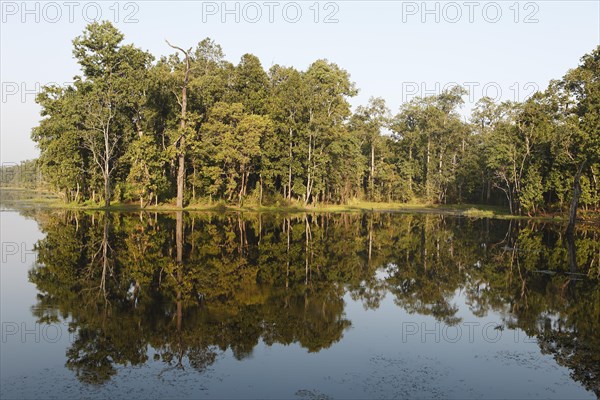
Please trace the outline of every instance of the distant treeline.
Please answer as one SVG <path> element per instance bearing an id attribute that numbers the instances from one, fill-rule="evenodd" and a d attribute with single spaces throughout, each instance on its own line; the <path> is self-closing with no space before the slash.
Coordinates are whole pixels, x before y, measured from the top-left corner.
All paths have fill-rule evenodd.
<path id="1" fill-rule="evenodd" d="M 20 163 L 3 163 L 0 167 L 0 187 L 23 188 L 35 189 L 43 187 L 41 171 L 36 160 L 28 160 Z"/>
<path id="2" fill-rule="evenodd" d="M 235 204 L 343 203 L 354 200 L 444 203 L 468 202 L 506 205 L 514 214 L 567 209 L 573 197 L 582 206 L 597 209 L 600 205 L 599 163 L 600 159 L 600 46 L 582 58 L 580 65 L 523 103 L 505 102 L 499 104 L 485 97 L 478 102 L 467 122 L 458 112 L 466 92 L 461 86 L 404 104 L 394 116 L 379 97 L 352 112 L 348 99 L 358 92 L 348 72 L 328 60 L 317 60 L 304 71 L 275 64 L 266 72 L 255 55 L 245 54 L 236 66 L 225 59 L 221 46 L 206 38 L 194 48 L 180 48 L 167 42 L 175 53 L 155 59 L 150 53 L 123 42 L 124 36 L 108 22 L 91 24 L 73 41 L 74 53 L 82 72 L 69 87 L 49 86 L 37 97 L 44 117 L 31 134 L 42 152 L 38 162 L 45 181 L 71 202 L 135 201 L 143 205 L 173 201 L 179 207 L 192 203 L 220 201 Z"/>

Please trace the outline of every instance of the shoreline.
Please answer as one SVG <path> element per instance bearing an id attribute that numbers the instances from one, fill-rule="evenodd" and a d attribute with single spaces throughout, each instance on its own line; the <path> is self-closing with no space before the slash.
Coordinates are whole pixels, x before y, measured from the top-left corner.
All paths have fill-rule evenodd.
<path id="1" fill-rule="evenodd" d="M 528 216 L 524 215 L 511 215 L 507 209 L 502 207 L 477 204 L 449 204 L 445 205 L 418 203 L 374 202 L 358 201 L 344 205 L 328 204 L 319 204 L 315 206 L 306 206 L 299 204 L 273 205 L 263 205 L 251 204 L 240 206 L 220 203 L 212 204 L 194 203 L 181 208 L 169 204 L 149 205 L 142 208 L 138 203 L 114 203 L 107 208 L 102 205 L 63 203 L 58 196 L 50 192 L 19 188 L 0 188 L 3 191 L 16 193 L 20 192 L 29 194 L 29 198 L 4 200 L 0 202 L 17 209 L 32 208 L 86 211 L 139 212 L 156 212 L 165 213 L 181 211 L 188 212 L 210 212 L 223 213 L 230 212 L 253 213 L 282 213 L 286 214 L 309 213 L 366 213 L 370 212 L 385 213 L 407 213 L 448 215 L 478 218 L 514 219 L 544 221 L 562 223 L 568 220 L 567 213 L 560 213 Z M 579 222 L 586 224 L 600 224 L 600 213 L 593 211 L 582 211 L 580 215 L 586 215 Z"/>

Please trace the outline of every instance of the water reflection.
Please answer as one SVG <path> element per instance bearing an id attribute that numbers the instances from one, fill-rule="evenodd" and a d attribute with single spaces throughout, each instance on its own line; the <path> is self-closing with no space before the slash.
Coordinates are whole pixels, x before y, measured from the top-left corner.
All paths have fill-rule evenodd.
<path id="1" fill-rule="evenodd" d="M 33 312 L 39 321 L 47 324 L 69 320 L 70 330 L 77 333 L 66 354 L 66 365 L 83 383 L 104 384 L 116 374 L 119 366 L 142 365 L 150 359 L 162 361 L 165 370 L 189 367 L 201 372 L 218 360 L 220 354 L 230 349 L 239 361 L 250 356 L 260 340 L 268 345 L 297 343 L 310 352 L 318 352 L 339 342 L 353 322 L 346 318 L 344 296 L 348 295 L 368 309 L 377 309 L 384 295 L 392 295 L 396 304 L 410 313 L 429 315 L 450 326 L 461 322 L 455 302 L 456 291 L 461 290 L 471 311 L 480 318 L 492 311 L 503 314 L 503 329 L 519 328 L 536 339 L 543 352 L 553 355 L 557 362 L 571 369 L 572 378 L 600 396 L 600 319 L 600 232 L 597 227 L 583 227 L 573 239 L 563 236 L 560 227 L 524 221 L 473 220 L 441 216 L 386 214 L 289 215 L 267 214 L 126 214 L 31 211 L 27 212 L 38 221 L 46 237 L 37 244 L 38 262 L 28 275 L 40 292 Z"/>

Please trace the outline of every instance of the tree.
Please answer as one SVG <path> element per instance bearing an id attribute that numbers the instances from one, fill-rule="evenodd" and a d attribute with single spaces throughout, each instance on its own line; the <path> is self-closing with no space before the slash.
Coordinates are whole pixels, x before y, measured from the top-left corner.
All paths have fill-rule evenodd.
<path id="1" fill-rule="evenodd" d="M 202 129 L 203 140 L 202 145 L 210 158 L 205 161 L 205 173 L 212 181 L 211 195 L 217 195 L 220 191 L 229 202 L 236 196 L 240 205 L 248 191 L 248 185 L 252 174 L 259 171 L 261 154 L 260 146 L 263 136 L 272 132 L 272 125 L 268 117 L 244 113 L 244 106 L 239 103 L 228 104 L 220 101 L 212 107 L 207 120 Z"/>
<path id="2" fill-rule="evenodd" d="M 39 165 L 44 176 L 53 189 L 62 194 L 64 201 L 78 201 L 81 193 L 85 188 L 87 182 L 85 176 L 87 156 L 82 149 L 82 138 L 78 129 L 81 125 L 82 116 L 77 105 L 78 99 L 78 93 L 74 87 L 61 88 L 57 86 L 49 86 L 43 88 L 42 92 L 37 96 L 36 101 L 42 108 L 41 114 L 43 118 L 38 126 L 33 129 L 31 136 L 40 150 Z"/>
<path id="3" fill-rule="evenodd" d="M 129 172 L 126 179 L 129 191 L 139 200 L 141 209 L 152 202 L 153 198 L 158 201 L 159 193 L 164 192 L 168 184 L 163 173 L 163 169 L 166 163 L 165 157 L 151 135 L 143 134 L 132 142 L 125 156 L 128 160 L 130 164 Z"/>
<path id="4" fill-rule="evenodd" d="M 365 149 L 369 162 L 367 184 L 365 188 L 365 192 L 370 200 L 377 200 L 379 196 L 375 192 L 376 163 L 375 159 L 376 149 L 381 152 L 386 144 L 385 138 L 382 134 L 382 129 L 387 127 L 390 118 L 388 109 L 385 104 L 385 100 L 381 98 L 375 98 L 371 97 L 367 106 L 359 106 L 353 116 L 351 123 L 351 129 L 357 132 Z"/>
<path id="5" fill-rule="evenodd" d="M 191 66 L 190 54 L 192 49 L 186 50 L 172 45 L 167 41 L 168 45 L 184 54 L 184 65 L 182 73 L 183 75 L 181 85 L 181 97 L 174 93 L 181 108 L 178 136 L 174 143 L 177 150 L 177 160 L 178 164 L 177 175 L 177 196 L 176 205 L 178 208 L 182 208 L 184 204 L 184 199 L 186 160 L 186 137 L 189 133 L 187 131 L 187 110 L 188 100 L 187 91 L 190 78 Z"/>
<path id="6" fill-rule="evenodd" d="M 79 94 L 78 99 L 83 130 L 82 144 L 91 154 L 92 160 L 101 173 L 103 180 L 105 206 L 109 207 L 112 194 L 112 178 L 119 160 L 131 138 L 125 136 L 126 107 L 139 98 L 141 92 L 131 90 L 131 80 L 137 77 L 136 71 L 144 71 L 152 56 L 131 46 L 120 46 L 124 36 L 109 22 L 89 24 L 82 36 L 74 39 L 74 55 L 81 67 L 84 75 L 76 78 L 75 87 Z"/>
<path id="7" fill-rule="evenodd" d="M 231 94 L 232 102 L 238 102 L 243 104 L 245 109 L 251 114 L 264 115 L 267 110 L 268 86 L 268 76 L 262 67 L 260 60 L 255 55 L 249 54 L 244 54 L 235 69 L 233 76 L 233 89 Z"/>
<path id="8" fill-rule="evenodd" d="M 308 99 L 307 107 L 308 117 L 303 146 L 306 153 L 304 165 L 305 169 L 305 190 L 303 196 L 304 203 L 314 202 L 314 190 L 324 198 L 326 190 L 325 183 L 325 167 L 328 161 L 328 148 L 336 136 L 346 134 L 344 124 L 351 113 L 347 98 L 358 94 L 355 85 L 350 80 L 349 73 L 333 63 L 329 63 L 325 60 L 319 60 L 310 65 L 304 76 L 307 91 L 311 94 Z"/>
<path id="9" fill-rule="evenodd" d="M 454 87 L 438 95 L 425 98 L 417 98 L 402 107 L 399 114 L 395 118 L 391 127 L 398 140 L 407 144 L 401 147 L 407 148 L 409 164 L 405 167 L 410 173 L 410 185 L 412 191 L 412 182 L 416 181 L 419 185 L 420 194 L 428 201 L 442 203 L 447 201 L 449 188 L 454 183 L 456 167 L 460 156 L 464 153 L 466 136 L 468 132 L 456 109 L 463 103 L 462 97 L 466 92 L 462 87 Z"/>
<path id="10" fill-rule="evenodd" d="M 307 107 L 307 101 L 309 96 L 302 73 L 292 68 L 288 68 L 275 65 L 269 70 L 269 114 L 274 122 L 276 134 L 271 141 L 265 143 L 266 156 L 264 172 L 268 186 L 275 188 L 278 181 L 284 198 L 290 201 L 294 193 L 299 194 L 300 188 L 295 186 L 296 177 L 303 173 L 300 162 L 301 155 L 299 145 L 300 133 L 305 130 L 308 112 Z"/>
<path id="11" fill-rule="evenodd" d="M 558 84 L 563 106 L 561 109 L 564 119 L 570 130 L 569 141 L 566 145 L 565 151 L 575 171 L 571 203 L 569 211 L 569 220 L 567 232 L 573 233 L 576 221 L 578 204 L 581 194 L 581 176 L 585 169 L 592 167 L 594 163 L 600 163 L 600 45 L 594 51 L 583 56 L 578 67 L 568 72 Z"/>

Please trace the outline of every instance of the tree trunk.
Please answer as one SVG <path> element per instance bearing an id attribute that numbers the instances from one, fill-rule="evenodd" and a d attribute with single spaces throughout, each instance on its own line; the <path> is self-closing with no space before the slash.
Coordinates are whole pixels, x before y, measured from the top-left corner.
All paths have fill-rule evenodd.
<path id="1" fill-rule="evenodd" d="M 110 205 L 110 200 L 111 196 L 110 189 L 110 165 L 109 161 L 110 155 L 110 150 L 109 133 L 108 129 L 104 129 L 104 143 L 105 147 L 104 166 L 103 176 L 104 178 L 105 207 L 108 208 Z"/>
<path id="2" fill-rule="evenodd" d="M 289 130 L 290 143 L 289 141 L 289 156 L 288 177 L 288 192 L 287 197 L 290 201 L 292 197 L 291 189 L 292 185 L 292 164 L 293 158 L 292 145 L 293 147 L 292 138 L 293 132 L 291 128 Z"/>
<path id="3" fill-rule="evenodd" d="M 246 174 L 244 170 L 246 168 L 242 167 L 241 170 L 241 175 L 242 179 L 239 193 L 238 194 L 238 205 L 241 206 L 242 206 L 243 202 L 242 200 L 244 195 L 245 187 Z"/>
<path id="4" fill-rule="evenodd" d="M 186 146 L 185 135 L 186 122 L 187 100 L 187 88 L 189 80 L 190 69 L 191 70 L 189 53 L 190 50 L 186 51 L 181 48 L 172 45 L 167 41 L 169 46 L 182 52 L 185 56 L 186 67 L 181 96 L 181 109 L 180 132 L 181 137 L 179 138 L 178 149 L 178 162 L 177 185 L 177 197 L 176 204 L 177 208 L 183 208 L 183 204 L 185 185 L 185 150 Z"/>
<path id="5" fill-rule="evenodd" d="M 574 178 L 573 190 L 573 194 L 569 212 L 569 220 L 566 233 L 569 235 L 573 235 L 574 233 L 577 216 L 577 212 L 578 204 L 581 193 L 581 187 L 580 180 L 583 169 L 585 165 L 585 161 L 580 164 L 578 169 Z"/>
<path id="6" fill-rule="evenodd" d="M 178 162 L 177 185 L 177 195 L 176 208 L 183 208 L 183 203 L 185 184 L 184 186 L 185 180 L 185 156 L 182 154 L 178 154 Z M 183 137 L 181 140 L 184 141 Z"/>
<path id="7" fill-rule="evenodd" d="M 192 192 L 192 196 L 194 203 L 196 200 L 196 167 L 194 164 L 193 171 L 193 177 Z"/>
<path id="8" fill-rule="evenodd" d="M 262 206 L 263 188 L 263 182 L 262 173 L 260 173 L 259 176 L 259 183 L 260 187 L 259 196 L 259 206 Z"/>
<path id="9" fill-rule="evenodd" d="M 426 192 L 427 201 L 431 200 L 430 199 L 430 191 L 429 178 L 429 174 L 430 152 L 431 142 L 430 138 L 428 138 L 427 143 L 426 156 L 424 172 L 425 194 Z"/>
<path id="10" fill-rule="evenodd" d="M 443 182 L 443 176 L 442 172 L 443 166 L 443 151 L 441 150 L 440 149 L 438 166 L 439 188 L 438 201 L 441 203 L 445 203 L 445 192 Z"/>
<path id="11" fill-rule="evenodd" d="M 408 180 L 409 190 L 412 197 L 413 191 L 413 186 L 412 159 L 413 159 L 412 154 L 412 145 L 410 145 L 409 148 L 409 175 Z"/>
<path id="12" fill-rule="evenodd" d="M 374 200 L 374 183 L 375 163 L 375 159 L 374 144 L 372 139 L 371 141 L 371 145 L 370 166 L 369 187 L 369 194 L 370 200 Z"/>
<path id="13" fill-rule="evenodd" d="M 110 188 L 110 182 L 108 174 L 105 173 L 104 176 L 104 190 L 105 202 L 105 206 L 107 209 L 110 205 L 110 195 L 111 197 Z"/>
<path id="14" fill-rule="evenodd" d="M 566 235 L 567 248 L 568 252 L 569 268 L 570 272 L 574 273 L 577 272 L 577 259 L 575 241 L 574 233 L 572 232 Z"/>
<path id="15" fill-rule="evenodd" d="M 305 199 L 304 204 L 308 204 L 311 194 L 311 173 L 312 167 L 311 169 L 312 153 L 312 135 L 309 135 L 308 157 L 307 168 L 308 168 L 307 175 L 307 183 L 306 188 Z"/>

